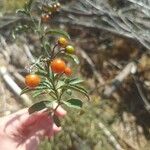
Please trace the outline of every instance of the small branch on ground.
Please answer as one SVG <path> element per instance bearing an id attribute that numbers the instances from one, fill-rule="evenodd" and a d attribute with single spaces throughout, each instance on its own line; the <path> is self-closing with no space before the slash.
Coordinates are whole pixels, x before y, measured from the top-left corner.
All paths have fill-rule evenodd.
<path id="1" fill-rule="evenodd" d="M 86 53 L 86 52 L 80 49 L 80 51 L 79 51 L 81 55 L 87 62 L 90 66 L 92 70 L 95 77 L 100 84 L 101 85 L 103 85 L 105 82 L 103 78 L 102 77 L 101 73 L 96 70 L 95 65 L 91 59 Z"/>
<path id="2" fill-rule="evenodd" d="M 124 150 L 121 146 L 116 139 L 111 133 L 105 126 L 102 122 L 99 122 L 98 124 L 99 128 L 103 131 L 105 135 L 111 143 L 112 143 L 116 150 Z"/>
<path id="3" fill-rule="evenodd" d="M 25 94 L 21 96 L 20 95 L 20 94 L 22 90 L 16 83 L 13 79 L 12 77 L 8 72 L 6 68 L 7 67 L 1 66 L 0 69 L 0 74 L 5 82 L 10 88 L 14 93 L 16 95 L 20 98 L 21 98 L 23 105 L 28 106 L 29 106 L 33 103 L 32 102 L 26 94 Z"/>
<path id="4" fill-rule="evenodd" d="M 130 75 L 131 71 L 135 69 L 135 71 L 137 67 L 135 63 L 134 62 L 130 62 L 130 63 L 126 65 L 124 69 L 114 78 L 111 84 L 112 85 L 106 85 L 105 90 L 104 88 L 103 96 L 109 98 L 113 93 L 114 92 L 118 89 L 118 88 L 129 75 Z"/>

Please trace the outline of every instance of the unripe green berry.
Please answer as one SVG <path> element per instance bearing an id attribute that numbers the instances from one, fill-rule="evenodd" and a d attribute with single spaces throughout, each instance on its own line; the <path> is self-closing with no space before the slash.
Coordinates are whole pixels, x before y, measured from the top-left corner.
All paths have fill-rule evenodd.
<path id="1" fill-rule="evenodd" d="M 72 45 L 68 45 L 66 48 L 66 52 L 70 54 L 73 54 L 75 51 L 74 47 Z"/>

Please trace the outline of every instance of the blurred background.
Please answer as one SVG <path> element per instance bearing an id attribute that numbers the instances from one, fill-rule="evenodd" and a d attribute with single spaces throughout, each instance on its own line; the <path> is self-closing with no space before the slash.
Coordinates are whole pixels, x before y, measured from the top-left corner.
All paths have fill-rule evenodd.
<path id="1" fill-rule="evenodd" d="M 85 0 L 59 0 L 62 6 L 60 12 L 49 21 L 48 26 L 52 28 L 59 28 L 67 31 L 70 35 L 80 61 L 78 68 L 77 74 L 85 80 L 84 86 L 88 89 L 91 100 L 88 103 L 85 99 L 82 112 L 77 112 L 73 110 L 68 110 L 68 116 L 61 121 L 63 130 L 50 140 L 46 140 L 42 142 L 40 148 L 46 150 L 124 150 L 150 150 L 150 1 L 148 0 Z M 29 105 L 35 101 L 41 100 L 40 96 L 34 100 L 30 94 L 20 96 L 20 92 L 24 87 L 24 77 L 29 66 L 33 59 L 40 55 L 39 46 L 39 42 L 36 36 L 31 33 L 26 33 L 20 34 L 14 41 L 12 32 L 16 26 L 28 22 L 28 20 L 17 15 L 16 10 L 22 8 L 27 0 L 0 0 L 0 115 L 3 116 L 9 114 Z M 38 3 L 51 3 L 51 0 L 38 0 Z"/>

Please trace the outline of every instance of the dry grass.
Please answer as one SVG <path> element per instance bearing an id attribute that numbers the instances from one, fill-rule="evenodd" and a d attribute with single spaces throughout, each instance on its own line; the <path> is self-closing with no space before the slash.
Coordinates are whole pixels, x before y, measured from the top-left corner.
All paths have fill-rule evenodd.
<path id="1" fill-rule="evenodd" d="M 0 11 L 6 12 L 7 10 L 7 13 L 10 12 L 14 11 L 19 8 L 22 8 L 26 1 L 27 0 L 17 0 L 19 1 L 15 0 L 2 0 L 2 5 L 0 7 Z"/>

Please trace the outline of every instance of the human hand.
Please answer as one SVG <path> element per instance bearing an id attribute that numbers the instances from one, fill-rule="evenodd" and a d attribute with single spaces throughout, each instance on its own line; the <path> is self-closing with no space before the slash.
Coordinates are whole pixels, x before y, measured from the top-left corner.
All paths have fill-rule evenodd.
<path id="1" fill-rule="evenodd" d="M 28 110 L 27 108 L 26 108 L 8 116 L 4 117 L 0 119 L 0 150 L 36 150 L 38 149 L 38 145 L 40 142 L 40 140 L 46 136 L 50 138 L 52 136 L 57 132 L 61 130 L 61 127 L 57 127 L 54 123 L 52 118 L 48 115 L 48 113 L 43 111 L 37 112 L 33 114 L 29 115 Z M 56 115 L 60 117 L 63 117 L 66 113 L 66 111 L 60 107 L 58 107 L 56 111 Z"/>

